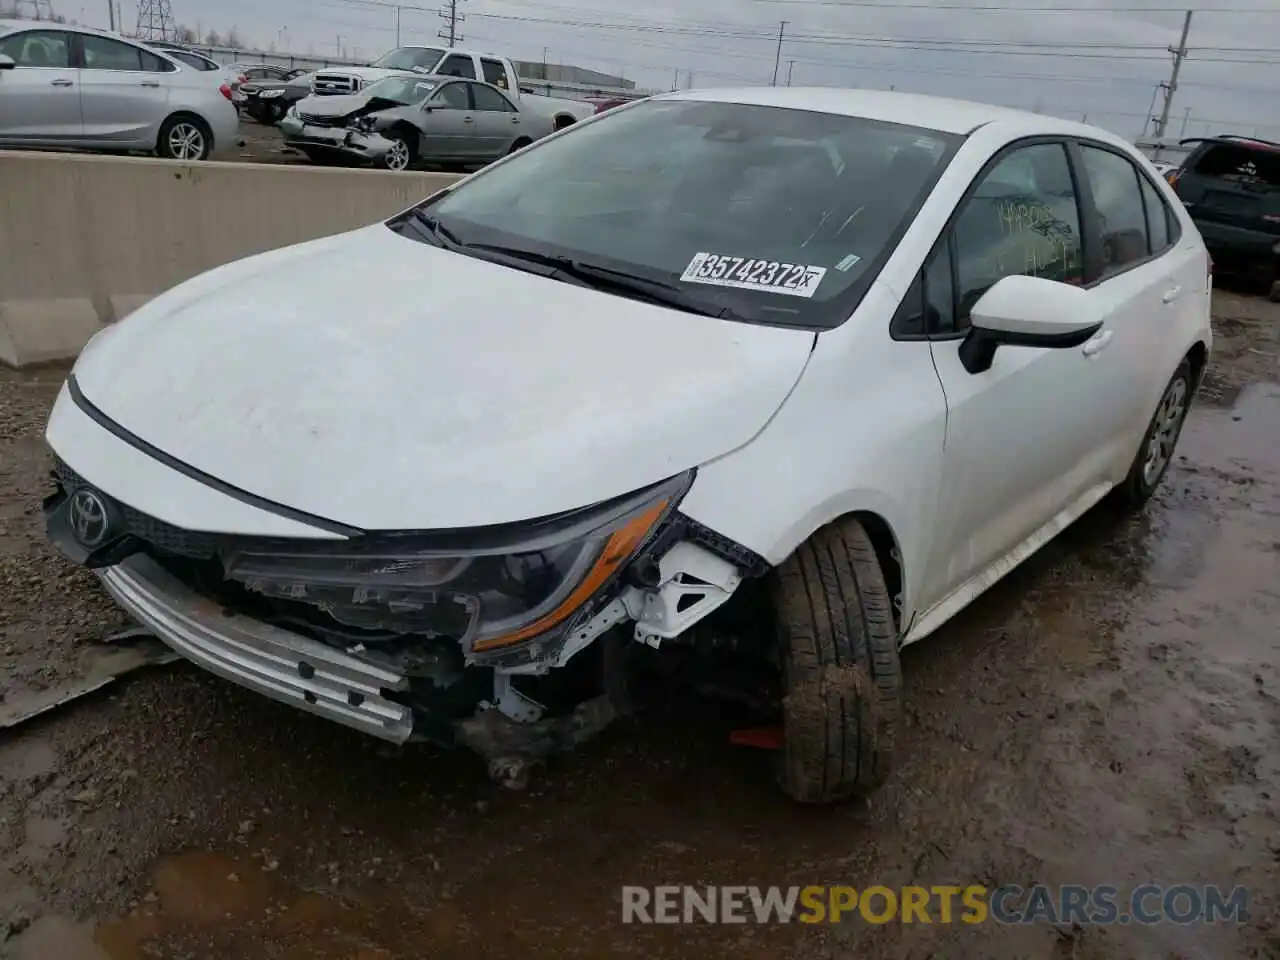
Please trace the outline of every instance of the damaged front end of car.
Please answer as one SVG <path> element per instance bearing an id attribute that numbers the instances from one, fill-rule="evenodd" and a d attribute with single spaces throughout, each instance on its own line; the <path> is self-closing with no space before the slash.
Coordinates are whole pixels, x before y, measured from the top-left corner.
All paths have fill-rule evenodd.
<path id="1" fill-rule="evenodd" d="M 212 672 L 271 697 L 398 744 L 417 739 L 469 747 L 488 759 L 491 775 L 511 785 L 522 783 L 531 764 L 592 737 L 627 709 L 621 655 L 637 641 L 654 646 L 681 633 L 727 601 L 744 577 L 765 570 L 762 560 L 682 516 L 677 509 L 693 480 L 692 471 L 607 503 L 519 525 L 430 532 L 377 532 L 327 540 L 230 536 L 177 529 L 109 497 L 59 460 L 54 467 L 58 490 L 44 503 L 49 537 L 66 556 L 94 570 L 117 601 L 175 650 Z"/>

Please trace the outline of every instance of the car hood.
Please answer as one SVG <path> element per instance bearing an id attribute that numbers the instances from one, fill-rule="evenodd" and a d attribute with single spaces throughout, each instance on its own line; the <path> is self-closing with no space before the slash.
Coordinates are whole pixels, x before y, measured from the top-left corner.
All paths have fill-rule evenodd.
<path id="1" fill-rule="evenodd" d="M 317 117 L 339 117 L 347 115 L 365 105 L 370 98 L 363 94 L 321 96 L 312 94 L 299 101 L 297 105 L 298 112 Z"/>
<path id="2" fill-rule="evenodd" d="M 802 374 L 814 342 L 813 333 L 713 319 L 605 294 L 413 242 L 380 225 L 238 261 L 176 287 L 91 341 L 73 372 L 84 396 L 110 419 L 166 454 L 235 487 L 294 509 L 367 530 L 451 528 L 504 523 L 546 516 L 627 493 L 723 455 L 752 440 L 779 408 Z"/>
<path id="3" fill-rule="evenodd" d="M 380 68 L 366 66 L 364 67 L 333 67 L 315 72 L 318 74 L 359 77 L 366 84 L 389 76 L 406 75 L 414 75 L 417 71 Z"/>

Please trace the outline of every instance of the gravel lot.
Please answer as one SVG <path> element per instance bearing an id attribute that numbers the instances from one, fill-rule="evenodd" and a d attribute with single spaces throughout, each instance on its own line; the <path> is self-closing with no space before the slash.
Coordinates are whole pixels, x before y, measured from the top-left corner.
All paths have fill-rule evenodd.
<path id="1" fill-rule="evenodd" d="M 558 763 L 525 793 L 496 792 L 473 757 L 392 749 L 235 688 L 183 664 L 152 669 L 0 737 L 0 954 L 21 958 L 344 958 L 637 956 L 767 958 L 1243 958 L 1280 957 L 1280 829 L 1280 308 L 1241 295 L 1217 294 L 1212 377 L 1184 432 L 1179 459 L 1157 500 L 1135 519 L 1097 509 L 935 636 L 905 653 L 908 720 L 895 777 L 872 801 L 829 810 L 797 809 L 777 794 L 754 753 L 729 747 L 716 717 L 687 702 L 613 731 L 581 753 Z M 1150 881 L 1249 887 L 1249 922 L 1202 928 L 909 925 L 623 927 L 619 915 L 621 884 L 1113 884 L 1123 888 Z M 65 369 L 0 372 L 0 707 L 84 672 L 87 644 L 124 624 L 92 579 L 53 556 L 42 540 L 39 508 L 48 469 L 41 428 Z"/>

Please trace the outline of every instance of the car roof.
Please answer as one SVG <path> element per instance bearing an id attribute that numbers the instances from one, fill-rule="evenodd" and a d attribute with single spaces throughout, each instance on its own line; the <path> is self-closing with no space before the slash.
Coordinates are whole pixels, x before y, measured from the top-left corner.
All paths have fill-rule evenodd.
<path id="1" fill-rule="evenodd" d="M 64 31 L 94 36 L 100 36 L 119 40 L 137 45 L 148 46 L 147 42 L 124 36 L 120 33 L 77 24 L 72 24 L 53 21 L 44 21 L 24 19 L 11 19 L 0 18 L 0 33 L 5 33 L 31 29 Z"/>
<path id="2" fill-rule="evenodd" d="M 658 95 L 652 100 L 682 99 L 771 106 L 826 113 L 905 124 L 953 134 L 967 134 L 990 123 L 1009 122 L 1024 126 L 1034 126 L 1046 134 L 1081 134 L 1113 140 L 1118 139 L 1094 127 L 1053 117 L 1007 107 L 925 95 L 880 90 L 825 87 L 745 87 L 720 89 L 701 89 Z"/>
<path id="3" fill-rule="evenodd" d="M 1182 140 L 1181 144 L 1195 144 L 1199 146 L 1205 144 L 1222 144 L 1263 151 L 1275 152 L 1280 150 L 1280 143 L 1250 136 L 1229 134 L 1223 134 L 1202 138 L 1190 138 Z"/>

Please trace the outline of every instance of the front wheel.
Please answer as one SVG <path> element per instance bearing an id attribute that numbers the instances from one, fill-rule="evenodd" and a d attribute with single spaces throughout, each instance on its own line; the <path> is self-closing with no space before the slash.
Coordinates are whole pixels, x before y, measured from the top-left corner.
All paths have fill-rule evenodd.
<path id="1" fill-rule="evenodd" d="M 402 131 L 390 131 L 383 135 L 391 142 L 390 148 L 381 160 L 381 166 L 385 169 L 393 171 L 404 171 L 410 169 L 416 161 L 416 152 L 413 144 L 407 134 Z"/>
<path id="2" fill-rule="evenodd" d="M 1174 450 L 1190 405 L 1194 385 L 1190 362 L 1184 358 L 1167 385 L 1156 411 L 1151 420 L 1128 475 L 1117 491 L 1125 502 L 1132 507 L 1140 507 L 1153 495 L 1172 461 Z"/>
<path id="3" fill-rule="evenodd" d="M 178 116 L 169 118 L 160 128 L 157 145 L 157 154 L 163 158 L 186 161 L 201 161 L 208 158 L 213 148 L 212 137 L 206 125 L 201 121 L 191 117 Z"/>
<path id="4" fill-rule="evenodd" d="M 815 804 L 836 802 L 872 791 L 888 776 L 901 710 L 901 670 L 890 594 L 872 542 L 859 520 L 848 516 L 815 532 L 777 571 L 774 588 L 783 689 L 783 746 L 778 755 L 777 777 L 783 790 L 796 801 Z"/>

